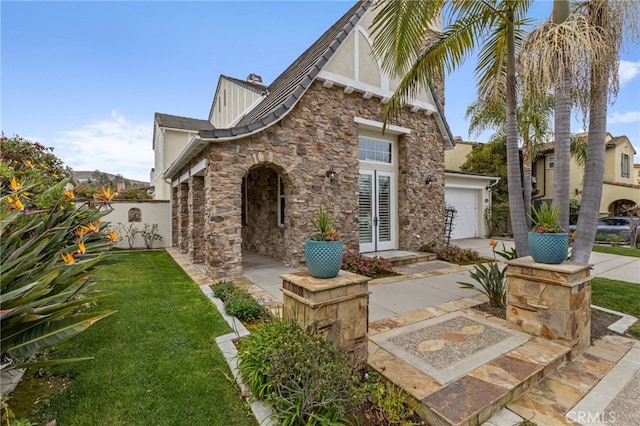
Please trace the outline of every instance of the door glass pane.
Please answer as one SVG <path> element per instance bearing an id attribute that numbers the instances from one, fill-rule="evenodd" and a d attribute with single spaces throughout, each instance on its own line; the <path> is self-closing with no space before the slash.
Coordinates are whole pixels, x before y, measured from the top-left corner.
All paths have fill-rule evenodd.
<path id="1" fill-rule="evenodd" d="M 387 242 L 391 240 L 391 199 L 390 176 L 378 176 L 378 186 L 377 190 L 378 202 L 378 218 L 379 222 L 378 226 L 378 241 L 383 242 Z"/>
<path id="2" fill-rule="evenodd" d="M 369 243 L 373 241 L 372 224 L 372 175 L 364 174 L 359 174 L 359 199 L 358 210 L 359 226 L 358 230 L 360 243 Z"/>

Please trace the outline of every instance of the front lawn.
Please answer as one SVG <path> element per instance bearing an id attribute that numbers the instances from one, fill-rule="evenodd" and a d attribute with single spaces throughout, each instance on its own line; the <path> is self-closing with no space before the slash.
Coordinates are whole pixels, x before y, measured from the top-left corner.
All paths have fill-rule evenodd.
<path id="1" fill-rule="evenodd" d="M 635 317 L 640 319 L 640 284 L 635 284 L 616 280 L 594 277 L 592 280 L 592 303 L 595 305 L 621 312 Z M 633 335 L 640 338 L 640 322 L 637 322 L 627 331 Z"/>
<path id="2" fill-rule="evenodd" d="M 57 348 L 56 357 L 94 356 L 95 360 L 54 367 L 53 374 L 69 376 L 73 381 L 68 388 L 57 394 L 46 404 L 39 403 L 40 412 L 28 416 L 41 423 L 55 419 L 59 425 L 257 425 L 232 378 L 228 367 L 215 342 L 216 337 L 232 331 L 197 286 L 164 251 L 113 254 L 114 263 L 99 270 L 97 287 L 110 293 L 91 309 L 116 310 L 116 314 L 99 322 L 83 333 Z M 10 405 L 21 397 L 20 384 Z M 21 418 L 26 413 L 15 413 Z"/>
<path id="3" fill-rule="evenodd" d="M 640 257 L 640 249 L 636 248 L 624 247 L 618 247 L 594 244 L 592 251 L 595 252 L 605 253 L 624 256 L 636 257 Z"/>

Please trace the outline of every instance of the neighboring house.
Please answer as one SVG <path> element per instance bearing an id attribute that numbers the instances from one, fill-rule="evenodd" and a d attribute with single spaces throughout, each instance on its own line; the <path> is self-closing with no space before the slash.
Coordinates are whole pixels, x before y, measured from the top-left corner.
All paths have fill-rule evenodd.
<path id="1" fill-rule="evenodd" d="M 246 82 L 222 76 L 219 81 L 208 121 L 185 119 L 182 126 L 165 123 L 166 114 L 156 114 L 154 149 L 156 153 L 156 187 L 170 181 L 172 208 L 172 241 L 195 262 L 202 262 L 211 276 L 220 277 L 241 274 L 242 251 L 253 251 L 295 266 L 304 261 L 304 242 L 313 233 L 312 218 L 320 206 L 337 216 L 337 226 L 347 251 L 371 252 L 396 249 L 415 250 L 427 241 L 442 237 L 444 222 L 444 150 L 454 146 L 440 103 L 444 93 L 443 83 L 422 91 L 383 132 L 384 109 L 398 82 L 382 73 L 379 62 L 372 57 L 369 29 L 374 15 L 370 0 L 356 4 L 266 88 L 254 73 Z M 169 140 L 169 132 L 176 133 L 175 144 Z"/>
<path id="2" fill-rule="evenodd" d="M 190 140 L 201 130 L 211 130 L 215 127 L 207 120 L 189 118 L 166 114 L 156 113 L 154 119 L 153 142 L 152 147 L 154 151 L 154 167 L 151 174 L 152 178 L 151 182 L 154 189 L 153 195 L 155 200 L 171 200 L 171 186 L 165 179 L 163 175 L 166 170 L 185 148 Z"/>
<path id="3" fill-rule="evenodd" d="M 452 239 L 480 237 L 488 236 L 489 232 L 486 220 L 486 211 L 491 205 L 491 187 L 498 182 L 500 178 L 492 176 L 463 172 L 460 170 L 473 148 L 480 144 L 476 142 L 466 142 L 456 135 L 455 139 L 455 149 L 445 151 L 445 201 L 447 206 L 456 209 L 456 215 L 453 221 Z"/>
<path id="4" fill-rule="evenodd" d="M 635 175 L 633 160 L 636 152 L 632 144 L 626 136 L 613 136 L 607 132 L 606 140 L 605 161 L 605 168 L 601 201 L 599 212 L 600 216 L 617 215 L 622 213 L 622 206 L 640 204 L 640 185 Z M 534 204 L 552 201 L 555 161 L 553 145 L 549 144 L 543 151 L 533 167 L 533 174 L 535 181 L 532 197 Z M 582 194 L 584 170 L 572 156 L 570 168 L 570 194 L 572 198 L 580 200 Z M 584 133 L 577 136 L 587 137 Z"/>

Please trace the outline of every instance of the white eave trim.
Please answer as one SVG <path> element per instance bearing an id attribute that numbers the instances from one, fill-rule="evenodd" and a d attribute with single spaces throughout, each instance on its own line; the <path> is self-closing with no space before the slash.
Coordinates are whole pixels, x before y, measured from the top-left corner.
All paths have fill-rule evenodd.
<path id="1" fill-rule="evenodd" d="M 344 87 L 346 93 L 350 93 L 356 91 L 370 97 L 374 96 L 380 98 L 383 102 L 388 99 L 393 95 L 392 91 L 387 90 L 377 87 L 333 73 L 323 70 L 322 70 L 317 74 L 316 79 L 324 81 L 323 85 L 326 87 L 332 87 L 327 82 Z M 414 100 L 406 104 L 417 111 L 422 110 L 428 115 L 437 111 L 436 105 L 422 101 Z"/>
<path id="2" fill-rule="evenodd" d="M 363 118 L 359 117 L 354 117 L 354 122 L 360 125 L 361 127 L 376 130 L 383 130 L 384 123 Z M 411 129 L 395 125 L 387 124 L 385 129 L 385 133 L 393 134 L 397 135 L 404 134 L 411 134 Z"/>

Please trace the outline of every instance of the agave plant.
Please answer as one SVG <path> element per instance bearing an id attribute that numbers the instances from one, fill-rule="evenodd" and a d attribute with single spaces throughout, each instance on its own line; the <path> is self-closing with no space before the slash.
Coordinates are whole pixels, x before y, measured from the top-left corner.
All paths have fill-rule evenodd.
<path id="1" fill-rule="evenodd" d="M 101 231 L 107 224 L 101 224 L 101 218 L 109 212 L 88 204 L 74 206 L 71 200 L 64 197 L 66 181 L 62 181 L 39 194 L 47 198 L 60 200 L 57 206 L 46 209 L 25 210 L 33 185 L 13 185 L 8 188 L 4 187 L 0 199 L 0 342 L 3 363 L 8 360 L 17 361 L 4 369 L 22 368 L 34 364 L 22 362 L 29 357 L 76 335 L 104 317 L 111 315 L 112 311 L 84 313 L 81 306 L 95 301 L 103 295 L 90 289 L 93 281 L 89 278 L 104 259 L 110 246 L 109 235 Z"/>

